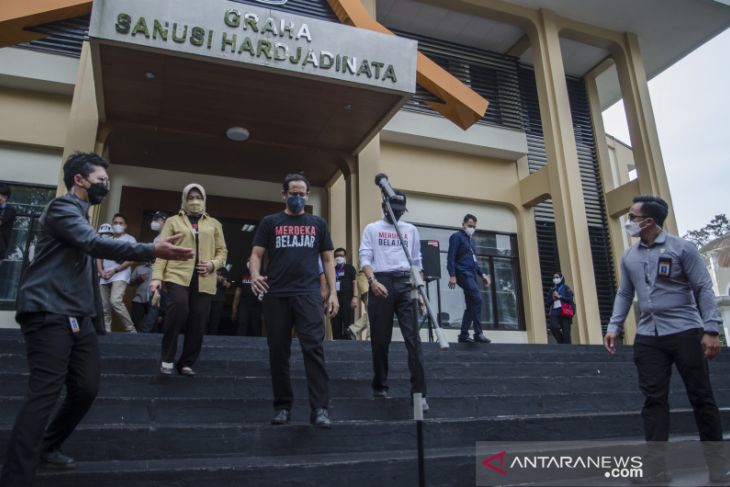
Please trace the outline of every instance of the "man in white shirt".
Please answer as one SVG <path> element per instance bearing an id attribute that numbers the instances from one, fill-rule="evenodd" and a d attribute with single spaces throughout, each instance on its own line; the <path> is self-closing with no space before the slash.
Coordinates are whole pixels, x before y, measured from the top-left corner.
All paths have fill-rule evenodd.
<path id="1" fill-rule="evenodd" d="M 422 350 L 417 321 L 411 294 L 410 265 L 398 238 L 395 226 L 386 211 L 383 203 L 384 219 L 368 224 L 364 229 L 359 252 L 360 263 L 370 286 L 370 296 L 368 306 L 374 375 L 372 383 L 374 397 L 388 398 L 388 354 L 392 333 L 394 315 L 398 316 L 398 321 L 405 343 L 408 354 L 412 393 L 419 392 L 423 394 L 423 409 L 427 412 L 428 406 L 425 400 L 426 389 Z M 415 265 L 422 267 L 419 233 L 415 225 L 399 220 L 406 210 L 406 196 L 397 190 L 396 194 L 403 198 L 391 200 L 391 205 L 400 231 L 403 236 Z"/>
<path id="2" fill-rule="evenodd" d="M 137 333 L 126 306 L 123 301 L 125 293 L 130 281 L 132 261 L 117 262 L 112 260 L 106 260 L 97 259 L 97 267 L 100 277 L 100 285 L 104 315 L 105 328 L 107 332 L 111 332 L 112 312 L 113 310 L 122 323 L 126 332 Z M 119 214 L 115 214 L 112 221 L 113 238 L 127 242 L 136 243 L 136 239 L 126 233 L 127 225 L 126 216 Z"/>

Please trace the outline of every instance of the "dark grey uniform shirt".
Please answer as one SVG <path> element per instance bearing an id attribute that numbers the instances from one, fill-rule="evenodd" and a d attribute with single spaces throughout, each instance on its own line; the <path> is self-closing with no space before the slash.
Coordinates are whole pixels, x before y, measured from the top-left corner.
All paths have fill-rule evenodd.
<path id="1" fill-rule="evenodd" d="M 620 332 L 636 293 L 640 314 L 637 334 L 655 336 L 669 335 L 695 328 L 703 328 L 707 332 L 718 332 L 721 321 L 716 305 L 711 278 L 699 253 L 692 243 L 662 231 L 650 247 L 639 241 L 624 252 L 621 263 L 621 283 L 614 303 L 613 312 L 608 328 L 609 332 Z M 660 276 L 660 258 L 665 264 Z M 665 267 L 671 258 L 671 267 Z"/>

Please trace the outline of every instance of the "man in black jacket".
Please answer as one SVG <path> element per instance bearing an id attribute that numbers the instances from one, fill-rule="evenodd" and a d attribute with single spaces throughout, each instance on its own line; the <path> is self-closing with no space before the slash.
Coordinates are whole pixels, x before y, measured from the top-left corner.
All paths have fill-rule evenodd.
<path id="1" fill-rule="evenodd" d="M 0 182 L 0 262 L 4 259 L 7 253 L 13 226 L 16 218 L 16 209 L 7 203 L 11 196 L 11 188 L 6 184 Z"/>
<path id="2" fill-rule="evenodd" d="M 34 257 L 21 280 L 16 307 L 16 317 L 24 335 L 29 366 L 29 393 L 18 415 L 10 438 L 0 481 L 2 487 L 31 485 L 39 458 L 51 467 L 72 468 L 76 465 L 73 459 L 61 453 L 60 447 L 88 411 L 97 393 L 100 376 L 100 355 L 95 331 L 104 334 L 103 318 L 94 258 L 120 260 L 146 261 L 156 257 L 178 260 L 193 258 L 193 250 L 173 246 L 179 235 L 153 244 L 134 244 L 113 239 L 102 239 L 88 222 L 89 207 L 101 202 L 109 191 L 108 162 L 93 153 L 75 153 L 64 163 L 64 182 L 69 191 L 66 195 L 56 198 L 49 204 L 40 220 L 41 228 Z M 47 423 L 65 383 L 68 394 L 52 421 Z"/>

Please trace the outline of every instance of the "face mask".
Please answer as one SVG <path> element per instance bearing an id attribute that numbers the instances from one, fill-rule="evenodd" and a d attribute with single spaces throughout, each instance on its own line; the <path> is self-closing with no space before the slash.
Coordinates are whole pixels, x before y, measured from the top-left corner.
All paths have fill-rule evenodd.
<path id="1" fill-rule="evenodd" d="M 475 233 L 476 229 L 477 228 L 471 227 L 466 227 L 464 230 L 467 235 L 471 237 Z"/>
<path id="2" fill-rule="evenodd" d="M 160 230 L 161 228 L 161 223 L 158 221 L 152 221 L 150 224 L 151 231 L 152 230 L 156 232 Z"/>
<path id="3" fill-rule="evenodd" d="M 124 226 L 119 224 L 117 224 L 112 226 L 112 229 L 115 234 L 120 234 L 124 233 Z"/>
<path id="4" fill-rule="evenodd" d="M 559 278 L 553 278 L 552 282 L 553 282 L 555 286 L 556 284 L 556 286 L 560 284 L 562 280 Z"/>
<path id="5" fill-rule="evenodd" d="M 630 221 L 625 224 L 625 228 L 628 234 L 632 237 L 639 237 L 642 229 L 638 223 L 634 221 Z"/>
<path id="6" fill-rule="evenodd" d="M 396 221 L 399 221 L 403 214 L 403 212 L 401 211 L 393 211 L 394 216 Z M 392 224 L 393 222 L 391 219 L 390 215 L 386 212 L 384 214 L 385 219 Z"/>
<path id="7" fill-rule="evenodd" d="M 298 214 L 303 210 L 305 206 L 305 197 L 298 195 L 288 196 L 286 204 L 291 213 Z"/>
<path id="8" fill-rule="evenodd" d="M 105 182 L 101 182 L 91 183 L 90 187 L 86 189 L 89 198 L 89 202 L 93 205 L 100 204 L 108 193 L 110 188 L 109 182 L 107 181 Z"/>
<path id="9" fill-rule="evenodd" d="M 193 199 L 186 201 L 185 209 L 189 214 L 194 215 L 198 215 L 202 214 L 204 210 L 203 201 L 200 199 Z"/>
<path id="10" fill-rule="evenodd" d="M 345 257 L 343 257 L 337 256 L 339 257 L 335 257 L 335 261 L 337 265 L 341 265 L 345 264 L 346 260 Z"/>

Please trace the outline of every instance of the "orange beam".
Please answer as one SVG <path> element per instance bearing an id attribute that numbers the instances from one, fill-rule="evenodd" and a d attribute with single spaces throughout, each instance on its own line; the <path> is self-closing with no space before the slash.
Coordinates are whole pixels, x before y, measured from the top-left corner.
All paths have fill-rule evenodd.
<path id="1" fill-rule="evenodd" d="M 20 43 L 43 38 L 45 35 L 28 31 L 27 28 L 84 15 L 91 13 L 92 0 L 0 0 L 0 47 L 8 47 Z"/>
<path id="2" fill-rule="evenodd" d="M 429 103 L 429 106 L 465 130 L 482 118 L 487 109 L 489 102 L 419 51 L 417 61 L 417 83 L 423 88 L 441 100 L 443 103 Z M 341 23 L 386 34 L 395 35 L 391 31 L 373 19 L 359 0 L 327 0 Z"/>

